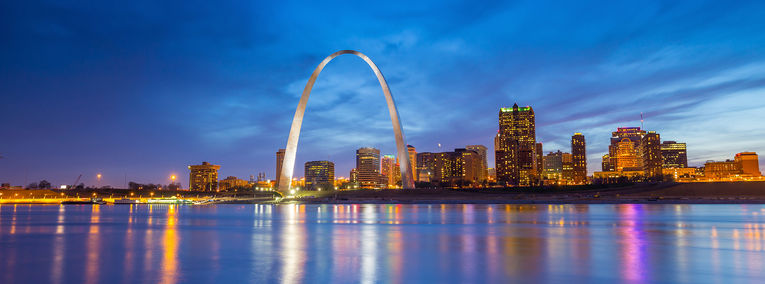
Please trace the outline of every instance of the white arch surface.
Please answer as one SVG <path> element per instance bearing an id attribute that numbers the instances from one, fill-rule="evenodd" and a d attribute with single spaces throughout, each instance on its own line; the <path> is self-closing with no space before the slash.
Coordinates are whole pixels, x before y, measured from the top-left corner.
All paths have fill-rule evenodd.
<path id="1" fill-rule="evenodd" d="M 294 170 L 295 159 L 298 141 L 307 102 L 316 79 L 323 69 L 331 60 L 340 55 L 347 54 L 352 54 L 358 56 L 368 64 L 375 74 L 380 84 L 386 100 L 394 131 L 402 178 L 402 184 L 404 188 L 414 188 L 414 183 L 411 170 L 407 148 L 396 105 L 387 83 L 383 75 L 377 66 L 365 55 L 357 51 L 351 50 L 342 50 L 334 53 L 324 59 L 316 68 L 309 79 L 304 89 L 295 113 L 289 135 L 282 167 L 282 172 L 280 177 L 278 190 L 282 192 L 289 192 Z"/>

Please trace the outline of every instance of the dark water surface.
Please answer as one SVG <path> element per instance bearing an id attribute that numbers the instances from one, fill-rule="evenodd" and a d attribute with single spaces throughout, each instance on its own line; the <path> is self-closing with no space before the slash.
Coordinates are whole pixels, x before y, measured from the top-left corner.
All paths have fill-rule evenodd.
<path id="1" fill-rule="evenodd" d="M 7 205 L 0 205 L 0 283 L 172 283 L 203 282 L 232 283 L 303 282 L 326 283 L 383 282 L 404 283 L 568 282 L 633 283 L 765 283 L 765 206 L 759 205 L 224 205 L 202 206 L 152 205 Z"/>

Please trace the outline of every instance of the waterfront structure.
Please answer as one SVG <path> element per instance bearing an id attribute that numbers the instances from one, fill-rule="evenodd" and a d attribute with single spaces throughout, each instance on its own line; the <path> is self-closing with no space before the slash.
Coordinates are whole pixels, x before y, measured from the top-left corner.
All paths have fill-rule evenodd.
<path id="1" fill-rule="evenodd" d="M 352 54 L 358 56 L 368 64 L 375 74 L 381 86 L 388 108 L 389 113 L 393 127 L 397 150 L 397 157 L 404 157 L 408 155 L 405 139 L 396 105 L 387 83 L 379 68 L 365 55 L 357 51 L 351 50 L 341 50 L 330 55 L 323 60 L 316 68 L 310 77 L 304 89 L 297 107 L 288 138 L 282 171 L 280 179 L 279 191 L 286 192 L 289 190 L 289 182 L 292 177 L 293 173 L 299 135 L 307 103 L 309 97 L 313 86 L 318 76 L 326 65 L 337 56 L 345 54 Z M 401 167 L 402 183 L 404 188 L 414 188 L 414 181 L 409 163 L 409 159 L 401 159 Z M 359 167 L 360 179 L 363 171 Z M 378 152 L 378 169 L 379 167 L 379 150 Z"/>
<path id="2" fill-rule="evenodd" d="M 675 141 L 663 141 L 660 147 L 661 154 L 663 162 L 663 168 L 688 168 L 687 155 L 687 148 L 686 143 L 678 143 Z"/>
<path id="3" fill-rule="evenodd" d="M 276 181 L 276 188 L 279 188 L 279 183 L 281 179 L 282 169 L 283 162 L 285 153 L 285 149 L 279 149 L 276 153 L 276 175 L 275 173 L 276 178 L 275 183 Z"/>
<path id="4" fill-rule="evenodd" d="M 418 180 L 417 161 L 417 157 L 416 159 L 417 154 L 416 149 L 415 147 L 411 145 L 407 145 L 408 156 L 409 160 L 409 164 L 411 168 L 411 171 L 414 181 Z"/>
<path id="5" fill-rule="evenodd" d="M 478 181 L 481 182 L 488 180 L 488 173 L 487 152 L 488 150 L 486 146 L 480 145 L 469 145 L 464 148 L 478 153 L 481 165 L 480 170 L 478 174 Z"/>
<path id="6" fill-rule="evenodd" d="M 642 160 L 641 166 L 646 178 L 662 178 L 662 167 L 663 163 L 662 158 L 660 145 L 661 145 L 660 135 L 654 131 L 650 131 L 641 138 L 640 149 L 640 153 Z"/>
<path id="7" fill-rule="evenodd" d="M 334 163 L 329 161 L 310 161 L 305 163 L 305 190 L 310 191 L 325 191 L 334 189 L 334 184 L 335 174 Z"/>
<path id="8" fill-rule="evenodd" d="M 218 186 L 219 190 L 223 191 L 238 187 L 246 187 L 250 185 L 250 183 L 246 180 L 240 179 L 236 177 L 232 176 L 228 176 L 227 178 L 223 179 L 218 182 Z"/>
<path id="9" fill-rule="evenodd" d="M 571 138 L 572 169 L 572 182 L 576 184 L 582 184 L 586 183 L 587 179 L 587 167 L 586 148 L 586 144 L 584 135 L 580 133 L 575 133 Z"/>
<path id="10" fill-rule="evenodd" d="M 753 176 L 754 177 L 758 177 L 762 176 L 761 172 L 759 168 L 758 155 L 754 152 L 742 152 L 735 155 L 734 161 L 739 164 L 743 175 Z"/>
<path id="11" fill-rule="evenodd" d="M 356 150 L 356 165 L 357 177 L 359 184 L 362 188 L 379 188 L 380 174 L 380 152 L 378 149 L 369 147 L 364 147 Z"/>
<path id="12" fill-rule="evenodd" d="M 381 167 L 380 171 L 381 175 L 381 186 L 390 188 L 395 187 L 396 183 L 395 168 L 396 170 L 396 157 L 393 155 L 384 155 L 380 161 Z"/>
<path id="13" fill-rule="evenodd" d="M 536 169 L 537 165 L 536 158 L 535 118 L 533 109 L 529 106 L 523 107 L 514 104 L 512 108 L 501 108 L 499 114 L 499 121 L 498 146 L 495 150 L 495 157 L 497 181 L 503 185 L 522 186 L 528 186 L 535 183 Z"/>
<path id="14" fill-rule="evenodd" d="M 609 147 L 609 167 L 612 168 L 611 171 L 631 171 L 642 170 L 642 160 L 639 155 L 641 141 L 646 132 L 638 127 L 619 127 L 616 132 L 612 132 L 611 143 Z"/>
<path id="15" fill-rule="evenodd" d="M 216 191 L 218 188 L 218 171 L 221 166 L 211 164 L 203 161 L 201 165 L 192 165 L 188 166 L 190 171 L 189 180 L 189 189 L 193 191 Z"/>
<path id="16" fill-rule="evenodd" d="M 735 161 L 731 160 L 724 161 L 706 161 L 704 168 L 704 177 L 711 180 L 717 180 L 730 178 L 735 176 L 739 176 L 743 173 L 741 168 L 741 164 Z"/>

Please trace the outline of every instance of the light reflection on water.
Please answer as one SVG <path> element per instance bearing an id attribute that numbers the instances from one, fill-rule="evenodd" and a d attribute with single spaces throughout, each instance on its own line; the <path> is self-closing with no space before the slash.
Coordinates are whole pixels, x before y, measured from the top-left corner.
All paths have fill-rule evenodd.
<path id="1" fill-rule="evenodd" d="M 763 205 L 482 205 L 478 204 L 432 205 L 290 205 L 227 205 L 207 206 L 139 205 L 62 206 L 56 205 L 0 205 L 0 283 L 129 283 L 137 281 L 155 283 L 215 282 L 283 283 L 328 282 L 509 282 L 623 282 L 642 283 L 757 282 L 765 277 L 765 225 L 762 221 L 765 211 Z"/>

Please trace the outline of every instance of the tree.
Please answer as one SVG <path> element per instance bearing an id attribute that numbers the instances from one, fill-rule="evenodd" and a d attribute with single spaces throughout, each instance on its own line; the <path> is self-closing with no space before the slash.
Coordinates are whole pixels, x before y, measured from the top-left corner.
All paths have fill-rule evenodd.
<path id="1" fill-rule="evenodd" d="M 51 187 L 51 183 L 46 180 L 43 180 L 39 182 L 38 187 L 41 189 L 50 189 Z"/>
<path id="2" fill-rule="evenodd" d="M 30 183 L 27 187 L 27 189 L 38 189 L 38 183 L 32 182 L 34 183 Z"/>

